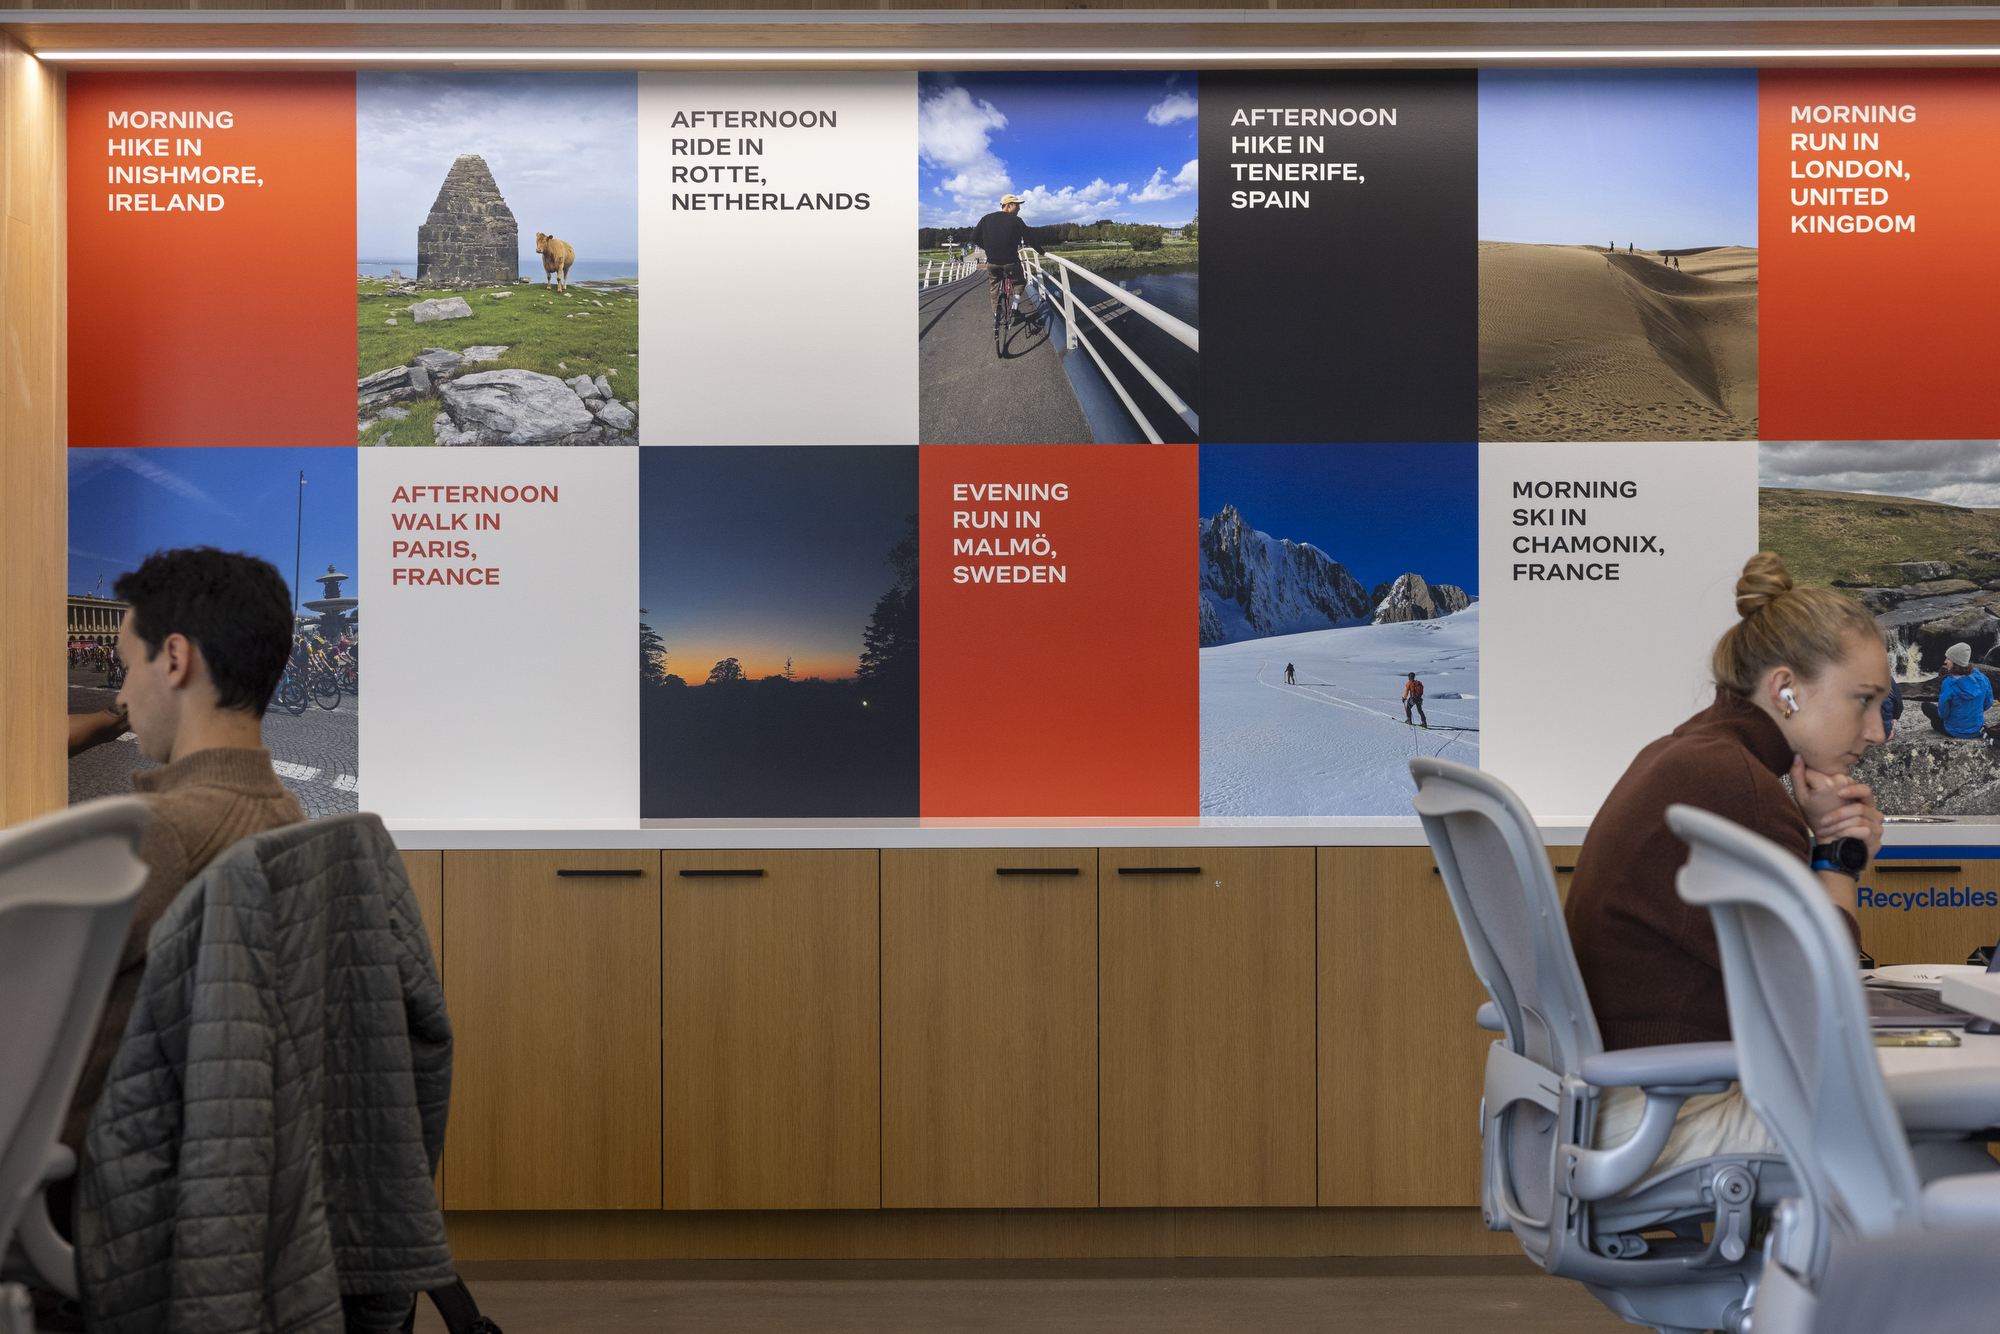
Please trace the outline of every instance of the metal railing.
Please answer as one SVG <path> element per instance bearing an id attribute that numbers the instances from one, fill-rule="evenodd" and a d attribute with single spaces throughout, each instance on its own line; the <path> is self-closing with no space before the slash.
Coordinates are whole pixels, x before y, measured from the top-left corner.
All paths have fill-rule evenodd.
<path id="1" fill-rule="evenodd" d="M 1127 308 L 1199 355 L 1199 331 L 1195 327 L 1059 255 L 1041 253 L 1025 247 L 1019 252 L 1030 287 L 1061 309 L 1066 328 L 1066 349 L 1083 346 L 1151 443 L 1164 442 L 1078 321 L 1078 311 L 1095 325 L 1102 338 L 1128 361 L 1199 439 L 1199 415 L 1111 329 L 1109 325 L 1087 301 L 1078 301 L 1072 291 L 1070 277 L 1072 270 Z M 1056 267 L 1052 276 L 1045 266 L 1051 261 Z"/>
<path id="2" fill-rule="evenodd" d="M 924 290 L 968 277 L 977 272 L 980 266 L 969 255 L 954 259 L 926 258 L 919 272 L 919 291 Z"/>

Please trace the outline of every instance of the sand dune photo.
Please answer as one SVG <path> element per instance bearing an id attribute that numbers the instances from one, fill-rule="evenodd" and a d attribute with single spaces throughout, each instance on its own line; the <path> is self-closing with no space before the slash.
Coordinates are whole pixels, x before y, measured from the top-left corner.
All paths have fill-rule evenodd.
<path id="1" fill-rule="evenodd" d="M 1480 241 L 1479 434 L 1482 440 L 1511 441 L 1598 439 L 1754 439 L 1757 431 L 1757 250 L 1725 245 L 1654 251 Z"/>
<path id="2" fill-rule="evenodd" d="M 1758 434 L 1757 84 L 1754 71 L 1731 69 L 1483 70 L 1480 75 L 1478 436 L 1483 441 L 1751 440 Z"/>

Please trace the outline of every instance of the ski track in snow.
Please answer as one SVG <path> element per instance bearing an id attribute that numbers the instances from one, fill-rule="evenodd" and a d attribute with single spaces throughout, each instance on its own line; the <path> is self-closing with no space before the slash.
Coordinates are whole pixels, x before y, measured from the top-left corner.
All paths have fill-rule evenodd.
<path id="1" fill-rule="evenodd" d="M 1410 815 L 1413 789 L 1406 763 L 1416 755 L 1438 756 L 1473 765 L 1479 764 L 1479 700 L 1478 608 L 1435 620 L 1347 627 L 1236 642 L 1201 649 L 1201 814 L 1236 817 Z M 1400 698 L 1408 670 L 1425 684 L 1429 731 L 1404 723 Z M 1284 684 L 1285 663 L 1296 668 L 1296 685 Z M 1473 698 L 1440 699 L 1444 692 Z"/>

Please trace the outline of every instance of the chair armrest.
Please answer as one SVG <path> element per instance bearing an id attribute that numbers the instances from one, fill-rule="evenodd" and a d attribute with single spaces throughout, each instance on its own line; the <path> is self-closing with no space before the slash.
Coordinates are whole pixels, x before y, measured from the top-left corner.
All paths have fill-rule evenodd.
<path id="1" fill-rule="evenodd" d="M 1924 1188 L 1922 1199 L 1923 1223 L 1928 1228 L 2000 1228 L 2000 1173 L 1980 1173 L 1940 1178 Z"/>
<path id="2" fill-rule="evenodd" d="M 54 1228 L 48 1213 L 45 1183 L 70 1176 L 76 1169 L 76 1157 L 65 1145 L 53 1145 L 45 1162 L 42 1183 L 29 1199 L 18 1220 L 16 1235 L 31 1265 L 52 1289 L 69 1298 L 80 1298 L 74 1249 Z"/>
<path id="3" fill-rule="evenodd" d="M 1474 1016 L 1477 1026 L 1487 1031 L 1504 1032 L 1504 1023 L 1498 1008 L 1490 1000 L 1481 1004 L 1477 1009 Z"/>
<path id="4" fill-rule="evenodd" d="M 1697 1086 L 1728 1083 L 1737 1079 L 1737 1054 L 1732 1042 L 1710 1042 L 1666 1045 L 1618 1050 L 1583 1059 L 1578 1070 L 1583 1079 L 1597 1087 L 1673 1088 L 1689 1092 L 1700 1091 Z"/>

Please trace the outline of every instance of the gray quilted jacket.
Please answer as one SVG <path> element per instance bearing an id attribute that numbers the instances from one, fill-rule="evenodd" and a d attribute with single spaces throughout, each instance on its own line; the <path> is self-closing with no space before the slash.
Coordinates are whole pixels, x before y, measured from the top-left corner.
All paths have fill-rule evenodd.
<path id="1" fill-rule="evenodd" d="M 342 1295 L 413 1293 L 449 1284 L 455 1278 L 431 1178 L 443 1146 L 450 1081 L 451 1037 L 440 981 L 413 893 L 389 836 L 372 814 L 297 824 L 244 839 L 228 849 L 186 886 L 152 931 L 140 994 L 85 1141 L 77 1211 L 78 1265 L 87 1325 L 96 1334 L 342 1334 Z"/>

